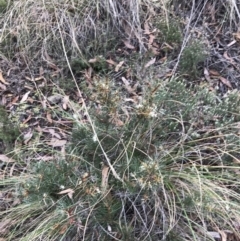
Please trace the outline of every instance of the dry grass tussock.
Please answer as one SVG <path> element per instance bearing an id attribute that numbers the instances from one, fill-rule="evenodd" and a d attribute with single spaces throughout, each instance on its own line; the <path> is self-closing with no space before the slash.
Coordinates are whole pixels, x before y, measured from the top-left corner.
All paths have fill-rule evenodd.
<path id="1" fill-rule="evenodd" d="M 116 47 L 118 40 L 125 37 L 124 29 L 128 29 L 128 34 L 140 39 L 142 34 L 140 29 L 141 23 L 140 14 L 142 14 L 142 7 L 138 1 L 134 0 L 128 1 L 100 1 L 93 0 L 89 1 L 37 1 L 10 1 L 10 8 L 2 20 L 2 28 L 1 41 L 9 41 L 7 52 L 11 51 L 12 56 L 19 53 L 27 65 L 35 62 L 44 61 L 49 62 L 48 54 L 54 59 L 61 60 L 66 58 L 67 56 L 72 58 L 81 56 L 86 61 L 91 57 L 95 57 L 95 54 L 103 54 Z M 148 5 L 144 1 L 141 4 Z"/>

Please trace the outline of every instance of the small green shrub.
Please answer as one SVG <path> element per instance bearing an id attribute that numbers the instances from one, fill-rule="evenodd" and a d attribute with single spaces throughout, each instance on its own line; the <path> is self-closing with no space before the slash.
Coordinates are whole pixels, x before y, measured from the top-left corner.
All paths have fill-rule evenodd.
<path id="1" fill-rule="evenodd" d="M 166 83 L 153 95 L 146 95 L 147 99 L 142 100 L 142 103 L 131 109 L 129 121 L 121 112 L 121 100 L 112 102 L 115 90 L 106 86 L 105 91 L 99 91 L 99 86 L 95 86 L 93 103 L 97 101 L 101 107 L 97 113 L 93 108 L 90 112 L 96 129 L 96 133 L 102 147 L 112 162 L 119 176 L 125 179 L 124 185 L 113 177 L 109 178 L 108 183 L 112 189 L 111 199 L 117 207 L 111 205 L 113 211 L 109 208 L 102 213 L 95 212 L 98 222 L 105 227 L 108 223 L 115 231 L 117 227 L 111 216 L 106 215 L 108 209 L 116 217 L 120 217 L 120 210 L 124 210 L 125 214 L 130 218 L 132 214 L 127 211 L 129 205 L 141 212 L 141 199 L 145 200 L 145 205 L 152 205 L 162 195 L 166 192 L 164 200 L 169 202 L 170 207 L 177 205 L 181 219 L 189 224 L 189 237 L 193 237 L 190 230 L 194 227 L 194 221 L 190 219 L 191 213 L 197 212 L 200 202 L 201 209 L 207 213 L 209 209 L 218 221 L 224 218 L 214 207 L 213 203 L 218 205 L 219 200 L 215 198 L 215 192 L 226 192 L 230 194 L 232 190 L 224 189 L 218 190 L 217 179 L 221 179 L 222 171 L 221 164 L 228 166 L 229 181 L 234 183 L 234 172 L 231 172 L 232 148 L 233 146 L 239 150 L 238 142 L 229 140 L 228 136 L 234 126 L 239 120 L 238 108 L 234 112 L 227 100 L 221 100 L 206 89 L 186 89 L 186 83 L 174 80 Z M 75 153 L 94 165 L 97 169 L 101 168 L 101 164 L 106 164 L 106 159 L 95 136 L 90 127 L 81 125 L 73 130 L 72 141 Z M 115 195 L 120 192 L 128 201 L 120 208 Z M 235 92 L 228 96 L 228 99 L 234 100 L 235 109 L 239 105 L 240 101 Z M 119 122 L 115 122 L 113 116 L 118 116 L 120 121 L 127 121 L 124 125 L 116 126 Z M 168 225 L 168 227 L 172 236 L 183 223 L 179 224 L 176 229 Z M 199 176 L 203 185 L 201 190 L 195 175 Z M 208 189 L 213 177 L 216 182 Z M 145 233 L 139 233 L 138 237 L 144 238 Z M 138 227 L 144 224 L 139 220 Z M 150 234 L 155 237 L 153 228 Z M 226 162 L 226 155 L 231 159 Z M 185 239 L 179 235 L 178 240 Z M 180 183 L 185 183 L 185 189 Z M 183 190 L 184 195 L 178 190 Z M 220 137 L 222 141 L 218 142 Z M 100 210 L 104 210 L 103 206 Z"/>
<path id="2" fill-rule="evenodd" d="M 160 33 L 160 39 L 164 41 L 168 44 L 175 46 L 179 45 L 182 41 L 182 33 L 180 29 L 179 22 L 178 20 L 171 18 L 167 21 L 168 20 L 162 20 L 158 23 L 157 24 L 157 28 L 159 29 Z"/>
<path id="3" fill-rule="evenodd" d="M 10 120 L 6 111 L 3 107 L 0 107 L 0 139 L 3 144 L 3 150 L 0 151 L 4 152 L 8 152 L 11 151 L 14 145 L 15 140 L 19 137 L 20 133 L 20 132 L 17 125 L 16 127 Z"/>
<path id="4" fill-rule="evenodd" d="M 204 47 L 203 43 L 202 43 L 199 41 L 192 41 L 190 44 L 185 47 L 183 51 L 181 56 L 179 65 L 180 73 L 183 74 L 187 75 L 194 78 L 195 76 L 196 78 L 199 74 L 199 70 L 198 68 L 200 63 L 201 63 L 206 59 L 207 55 L 206 50 Z"/>
<path id="5" fill-rule="evenodd" d="M 33 177 L 29 179 L 27 183 L 19 184 L 19 193 L 24 203 L 28 203 L 41 202 L 49 205 L 54 203 L 58 200 L 62 199 L 61 201 L 63 204 L 63 198 L 59 195 L 57 193 L 67 188 L 74 188 L 74 186 L 77 182 L 77 175 L 76 177 L 77 172 L 75 170 L 78 166 L 73 162 L 68 162 L 62 160 L 58 161 L 53 161 L 49 163 L 47 162 L 40 162 L 36 164 L 32 165 L 31 169 L 33 172 Z"/>
<path id="6" fill-rule="evenodd" d="M 41 162 L 27 168 L 28 173 L 4 180 L 5 190 L 12 187 L 12 196 L 20 200 L 20 204 L 1 213 L 3 220 L 12 220 L 9 230 L 3 235 L 10 240 L 20 236 L 22 240 L 37 240 L 42 237 L 46 240 L 56 240 L 65 238 L 90 240 L 95 239 L 107 240 L 112 236 L 121 240 L 135 239 L 140 240 L 148 240 L 174 239 L 178 233 L 177 240 L 184 240 L 187 235 L 191 241 L 196 237 L 203 238 L 207 231 L 201 224 L 203 214 L 205 223 L 210 225 L 213 221 L 223 223 L 230 229 L 232 220 L 238 217 L 238 207 L 234 204 L 240 201 L 237 187 L 234 160 L 239 148 L 240 139 L 238 133 L 240 99 L 235 92 L 230 93 L 226 99 L 220 99 L 206 89 L 194 88 L 186 88 L 186 82 L 174 80 L 159 83 L 153 82 L 151 88 L 146 89 L 138 103 L 125 103 L 127 94 L 124 88 L 116 87 L 111 79 L 97 78 L 92 81 L 91 91 L 87 91 L 86 85 L 81 87 L 88 102 L 88 110 L 91 120 L 78 120 L 76 113 L 74 126 L 64 159 L 53 153 L 56 159 L 50 162 Z M 204 230 L 199 233 L 193 230 Z M 164 220 L 161 219 L 164 211 Z"/>

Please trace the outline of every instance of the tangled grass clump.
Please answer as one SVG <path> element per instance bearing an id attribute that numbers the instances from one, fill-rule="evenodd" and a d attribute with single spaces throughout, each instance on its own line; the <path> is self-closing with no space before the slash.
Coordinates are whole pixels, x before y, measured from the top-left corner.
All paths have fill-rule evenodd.
<path id="1" fill-rule="evenodd" d="M 108 240 L 112 237 L 122 240 L 162 240 L 174 240 L 199 239 L 208 236 L 209 229 L 213 224 L 220 228 L 225 228 L 235 231 L 234 224 L 239 214 L 238 203 L 240 199 L 236 175 L 238 168 L 235 164 L 239 150 L 240 139 L 237 130 L 240 117 L 238 111 L 240 100 L 234 91 L 227 99 L 221 101 L 213 94 L 205 89 L 186 89 L 184 82 L 174 80 L 164 83 L 153 93 L 151 89 L 146 90 L 142 101 L 127 107 L 129 113 L 121 111 L 121 100 L 113 100 L 115 91 L 113 88 L 106 88 L 104 93 L 97 84 L 92 91 L 95 95 L 92 104 L 98 99 L 99 108 L 98 112 L 92 107 L 89 112 L 93 125 L 89 122 L 82 123 L 77 118 L 65 157 L 55 156 L 55 160 L 50 163 L 43 161 L 27 168 L 30 172 L 14 178 L 10 177 L 3 182 L 6 191 L 12 188 L 12 198 L 20 200 L 19 204 L 1 213 L 3 220 L 11 220 L 4 236 L 13 240 L 18 237 L 22 240 L 38 240 L 41 236 L 44 240 L 91 239 Z M 231 104 L 235 105 L 234 112 Z M 229 104 L 229 100 L 235 101 Z"/>
<path id="2" fill-rule="evenodd" d="M 29 66 L 33 66 L 40 61 L 41 64 L 50 65 L 54 63 L 59 65 L 66 66 L 66 57 L 73 62 L 77 59 L 81 59 L 82 64 L 85 66 L 90 58 L 94 58 L 97 55 L 104 55 L 110 50 L 114 51 L 121 42 L 118 40 L 127 38 L 124 29 L 130 28 L 133 35 L 142 34 L 139 29 L 140 21 L 141 7 L 137 0 L 115 2 L 109 1 L 98 1 L 94 0 L 88 1 L 74 1 L 70 4 L 69 1 L 63 1 L 57 2 L 53 0 L 49 1 L 41 1 L 37 3 L 30 1 L 14 1 L 8 10 L 0 20 L 0 26 L 3 26 L 1 30 L 0 41 L 2 47 L 0 51 L 10 59 L 20 58 L 16 53 L 21 53 L 20 57 L 27 62 Z M 122 18 L 126 19 L 123 22 Z"/>

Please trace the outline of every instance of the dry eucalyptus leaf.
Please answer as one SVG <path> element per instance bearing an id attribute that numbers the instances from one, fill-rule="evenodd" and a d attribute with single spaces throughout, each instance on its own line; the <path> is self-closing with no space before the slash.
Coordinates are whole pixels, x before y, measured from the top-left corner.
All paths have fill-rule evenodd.
<path id="1" fill-rule="evenodd" d="M 209 69 L 209 74 L 212 76 L 220 76 L 220 73 L 217 71 L 213 69 Z"/>
<path id="2" fill-rule="evenodd" d="M 40 66 L 39 71 L 39 75 L 42 76 L 44 75 L 44 70 L 42 66 Z"/>
<path id="3" fill-rule="evenodd" d="M 147 20 L 144 24 L 144 33 L 148 35 L 151 34 L 150 28 L 148 23 Z"/>
<path id="4" fill-rule="evenodd" d="M 0 80 L 3 84 L 8 85 L 10 84 L 3 78 L 2 71 L 0 71 Z"/>
<path id="5" fill-rule="evenodd" d="M 155 63 L 156 59 L 157 58 L 154 58 L 152 59 L 143 67 L 147 68 Z"/>
<path id="6" fill-rule="evenodd" d="M 62 106 L 65 111 L 68 107 L 69 100 L 69 96 L 64 96 L 62 100 Z"/>
<path id="7" fill-rule="evenodd" d="M 152 45 L 153 41 L 154 41 L 155 37 L 152 33 L 150 36 L 149 34 L 149 38 L 148 45 Z"/>
<path id="8" fill-rule="evenodd" d="M 106 191 L 108 184 L 108 177 L 109 167 L 105 165 L 104 165 L 102 169 L 102 181 L 101 186 L 103 191 Z"/>
<path id="9" fill-rule="evenodd" d="M 57 138 L 60 139 L 61 139 L 61 138 L 60 134 L 56 133 L 55 130 L 50 128 L 49 130 L 48 128 L 48 131 L 52 136 Z"/>
<path id="10" fill-rule="evenodd" d="M 56 138 L 52 138 L 49 143 L 48 141 L 47 143 L 48 145 L 54 147 L 60 147 L 64 146 L 67 142 L 66 140 L 60 140 Z"/>
<path id="11" fill-rule="evenodd" d="M 13 162 L 14 162 L 16 161 L 12 159 L 7 157 L 6 155 L 2 154 L 0 156 L 0 161 L 8 163 Z"/>
<path id="12" fill-rule="evenodd" d="M 48 112 L 47 111 L 46 117 L 49 123 L 53 123 L 53 121 L 51 117 L 51 114 Z"/>
<path id="13" fill-rule="evenodd" d="M 204 68 L 204 73 L 205 79 L 209 82 L 211 82 L 211 80 L 208 69 L 206 68 Z"/>
<path id="14" fill-rule="evenodd" d="M 227 47 L 229 47 L 233 45 L 238 41 L 234 40 L 232 41 L 228 44 L 227 43 Z"/>
<path id="15" fill-rule="evenodd" d="M 240 32 L 235 32 L 237 33 L 233 33 L 233 35 L 237 41 L 240 41 Z"/>
<path id="16" fill-rule="evenodd" d="M 134 49 L 136 48 L 127 41 L 123 41 L 125 45 L 128 49 Z"/>
<path id="17" fill-rule="evenodd" d="M 122 66 L 124 62 L 125 61 L 121 61 L 121 63 L 120 61 L 118 65 L 117 63 L 117 66 L 115 68 L 115 72 L 118 72 L 119 70 Z"/>
<path id="18" fill-rule="evenodd" d="M 136 90 L 137 86 L 134 86 L 133 89 L 130 85 L 129 81 L 124 77 L 121 78 L 124 84 L 124 86 L 126 89 L 130 94 L 134 94 L 135 90 Z"/>
<path id="19" fill-rule="evenodd" d="M 219 76 L 220 81 L 227 86 L 232 89 L 232 86 L 229 80 L 221 76 Z"/>
<path id="20" fill-rule="evenodd" d="M 221 240 L 221 236 L 218 232 L 214 231 L 208 231 L 207 234 L 211 237 L 216 240 Z"/>
<path id="21" fill-rule="evenodd" d="M 67 194 L 70 199 L 72 199 L 74 192 L 74 190 L 70 188 L 66 189 L 62 191 L 61 191 L 58 193 L 56 194 Z"/>
<path id="22" fill-rule="evenodd" d="M 95 59 L 91 59 L 87 62 L 92 63 L 96 63 L 98 61 L 97 58 L 93 58 Z"/>
<path id="23" fill-rule="evenodd" d="M 2 90 L 6 90 L 7 89 L 5 85 L 1 83 L 0 82 L 0 87 Z"/>
<path id="24" fill-rule="evenodd" d="M 111 65 L 117 66 L 115 65 L 117 65 L 116 62 L 111 59 L 109 59 L 105 61 Z"/>
<path id="25" fill-rule="evenodd" d="M 23 103 L 27 100 L 30 93 L 30 91 L 28 91 L 28 92 L 24 94 L 20 102 L 21 103 Z"/>

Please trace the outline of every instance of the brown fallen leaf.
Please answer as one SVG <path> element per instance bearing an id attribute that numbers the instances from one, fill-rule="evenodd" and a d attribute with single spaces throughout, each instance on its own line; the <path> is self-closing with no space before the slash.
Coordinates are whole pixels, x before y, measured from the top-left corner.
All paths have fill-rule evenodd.
<path id="1" fill-rule="evenodd" d="M 116 66 L 118 64 L 116 62 L 111 59 L 109 59 L 105 61 L 111 65 Z"/>
<path id="2" fill-rule="evenodd" d="M 206 68 L 204 68 L 204 73 L 205 79 L 209 82 L 211 82 L 211 80 L 208 69 Z"/>
<path id="3" fill-rule="evenodd" d="M 8 163 L 13 162 L 15 162 L 15 160 L 6 156 L 7 155 L 1 154 L 0 157 L 0 161 Z"/>
<path id="4" fill-rule="evenodd" d="M 45 78 L 42 76 L 36 78 L 34 78 L 34 81 L 44 80 Z"/>
<path id="5" fill-rule="evenodd" d="M 56 194 L 67 194 L 70 199 L 72 199 L 74 192 L 74 190 L 70 188 L 66 189 L 62 191 L 61 191 L 58 193 Z"/>
<path id="6" fill-rule="evenodd" d="M 69 224 L 65 224 L 61 226 L 60 227 L 59 231 L 58 231 L 60 235 L 61 235 L 65 234 L 68 228 L 69 228 Z"/>
<path id="7" fill-rule="evenodd" d="M 48 145 L 54 147 L 60 147 L 64 146 L 67 142 L 66 140 L 60 140 L 56 138 L 52 138 L 49 143 L 48 141 L 47 143 Z"/>
<path id="8" fill-rule="evenodd" d="M 118 63 L 115 68 L 115 72 L 118 72 L 119 70 L 122 66 L 124 62 L 125 61 L 122 61 Z"/>
<path id="9" fill-rule="evenodd" d="M 32 115 L 29 115 L 22 123 L 22 124 L 26 124 L 28 121 L 32 119 Z"/>
<path id="10" fill-rule="evenodd" d="M 227 43 L 227 47 L 229 47 L 233 45 L 238 41 L 234 40 L 232 41 L 228 44 Z"/>
<path id="11" fill-rule="evenodd" d="M 228 54 L 226 50 L 223 55 L 225 59 L 230 60 L 228 61 L 232 61 L 232 58 L 228 56 Z"/>
<path id="12" fill-rule="evenodd" d="M 67 110 L 69 101 L 69 96 L 64 96 L 62 100 L 62 106 L 64 110 Z"/>
<path id="13" fill-rule="evenodd" d="M 233 35 L 237 41 L 240 41 L 240 32 L 238 31 L 239 32 L 233 33 Z"/>
<path id="14" fill-rule="evenodd" d="M 230 81 L 225 78 L 221 76 L 219 76 L 219 80 L 224 84 L 227 86 L 232 89 L 232 85 L 231 85 Z"/>
<path id="15" fill-rule="evenodd" d="M 109 167 L 105 165 L 104 165 L 102 169 L 102 178 L 101 187 L 103 192 L 105 192 L 107 190 L 108 182 L 108 177 Z"/>
<path id="16" fill-rule="evenodd" d="M 48 132 L 54 137 L 57 137 L 55 138 L 61 139 L 61 138 L 60 134 L 56 133 L 55 130 L 56 129 L 48 128 L 47 131 Z"/>
<path id="17" fill-rule="evenodd" d="M 232 65 L 237 68 L 236 65 L 237 63 L 233 60 L 234 59 L 228 56 L 228 52 L 226 50 L 223 55 L 225 59 L 229 60 Z"/>
<path id="18" fill-rule="evenodd" d="M 221 236 L 218 232 L 214 231 L 209 231 L 207 232 L 208 236 L 209 236 L 215 240 L 217 241 L 221 241 Z"/>
<path id="19" fill-rule="evenodd" d="M 81 176 L 82 182 L 88 181 L 86 180 L 89 178 L 90 174 L 87 172 L 86 172 Z"/>
<path id="20" fill-rule="evenodd" d="M 95 59 L 91 59 L 87 62 L 92 63 L 96 63 L 98 61 L 97 58 L 93 58 Z"/>
<path id="21" fill-rule="evenodd" d="M 144 67 L 147 68 L 155 63 L 156 59 L 157 58 L 155 58 L 151 59 L 147 64 L 146 63 Z"/>
<path id="22" fill-rule="evenodd" d="M 59 69 L 55 70 L 57 71 L 52 72 L 50 76 L 53 77 L 58 76 L 58 74 L 59 74 L 61 70 Z"/>
<path id="23" fill-rule="evenodd" d="M 209 69 L 209 72 L 210 76 L 220 76 L 220 73 L 218 71 L 211 69 Z"/>
<path id="24" fill-rule="evenodd" d="M 8 85 L 10 84 L 3 78 L 2 71 L 0 71 L 0 80 L 3 84 Z"/>
<path id="25" fill-rule="evenodd" d="M 39 71 L 39 75 L 42 76 L 44 75 L 44 70 L 42 66 L 40 66 Z"/>
<path id="26" fill-rule="evenodd" d="M 147 20 L 144 24 L 144 34 L 148 34 L 147 35 L 151 34 L 150 28 L 148 23 Z"/>
<path id="27" fill-rule="evenodd" d="M 16 97 L 15 96 L 11 102 L 12 105 L 16 103 L 17 103 L 17 102 L 19 98 L 18 94 Z"/>
<path id="28" fill-rule="evenodd" d="M 7 104 L 7 102 L 8 102 L 6 97 L 8 96 L 2 95 L 0 99 L 0 105 L 3 106 L 12 107 L 12 106 L 11 102 Z"/>
<path id="29" fill-rule="evenodd" d="M 128 49 L 135 49 L 135 47 L 128 42 L 130 41 L 125 40 L 123 41 L 125 45 Z"/>
<path id="30" fill-rule="evenodd" d="M 47 111 L 46 117 L 49 123 L 53 123 L 53 121 L 51 117 L 51 114 L 48 112 Z"/>
<path id="31" fill-rule="evenodd" d="M 25 76 L 26 79 L 32 82 L 42 80 L 42 79 L 44 80 L 46 79 L 42 76 L 35 78 L 31 78 L 27 76 Z"/>
<path id="32" fill-rule="evenodd" d="M 152 45 L 153 42 L 156 37 L 152 34 L 148 36 L 150 37 L 149 38 L 148 45 Z"/>
<path id="33" fill-rule="evenodd" d="M 27 99 L 31 91 L 28 91 L 28 92 L 24 94 L 20 102 L 20 103 L 24 103 Z"/>
<path id="34" fill-rule="evenodd" d="M 169 44 L 165 42 L 164 44 L 167 49 L 173 50 L 175 48 L 173 47 Z"/>
<path id="35" fill-rule="evenodd" d="M 227 235 L 225 231 L 223 230 L 218 229 L 219 234 L 220 232 L 221 237 L 221 241 L 227 241 Z"/>
<path id="36" fill-rule="evenodd" d="M 6 90 L 7 89 L 5 85 L 1 83 L 0 82 L 0 87 L 2 90 Z"/>
<path id="37" fill-rule="evenodd" d="M 137 86 L 132 88 L 130 85 L 129 81 L 124 77 L 121 78 L 124 84 L 124 86 L 128 92 L 128 93 L 132 94 L 136 94 L 135 93 Z"/>

